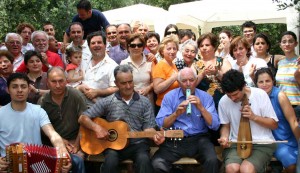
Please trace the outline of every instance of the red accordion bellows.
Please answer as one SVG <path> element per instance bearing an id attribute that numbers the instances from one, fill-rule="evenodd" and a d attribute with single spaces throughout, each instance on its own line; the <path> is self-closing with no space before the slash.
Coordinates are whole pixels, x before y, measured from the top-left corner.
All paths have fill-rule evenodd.
<path id="1" fill-rule="evenodd" d="M 62 166 L 66 164 L 67 157 L 59 153 L 57 148 L 42 145 L 28 144 L 15 143 L 10 145 L 6 147 L 6 158 L 8 162 L 10 162 L 9 168 L 8 172 L 19 173 L 60 173 Z"/>

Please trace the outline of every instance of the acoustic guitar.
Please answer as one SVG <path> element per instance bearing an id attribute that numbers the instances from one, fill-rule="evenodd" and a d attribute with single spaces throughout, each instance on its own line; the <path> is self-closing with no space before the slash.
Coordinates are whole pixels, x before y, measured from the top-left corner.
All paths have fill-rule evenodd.
<path id="1" fill-rule="evenodd" d="M 242 141 L 252 141 L 252 136 L 251 129 L 250 125 L 249 118 L 243 117 L 241 114 L 240 125 L 239 123 L 238 139 L 236 139 L 240 142 L 237 142 L 237 152 L 240 158 L 247 159 L 252 153 L 253 144 L 252 143 L 244 142 Z M 242 102 L 242 107 L 246 106 L 244 105 L 249 105 L 249 103 L 246 93 L 243 97 Z"/>
<path id="2" fill-rule="evenodd" d="M 128 143 L 128 138 L 151 138 L 158 132 L 167 138 L 172 138 L 176 139 L 179 138 L 183 138 L 183 131 L 181 130 L 173 130 L 163 131 L 151 132 L 141 131 L 142 132 L 133 131 L 135 132 L 129 131 L 129 127 L 128 124 L 122 121 L 107 122 L 107 121 L 101 118 L 94 118 L 93 121 L 94 122 L 104 128 L 108 130 L 109 134 L 108 139 L 98 139 L 93 131 L 90 130 L 82 126 L 80 128 L 80 143 L 82 150 L 88 154 L 90 154 L 94 155 L 102 153 L 105 149 L 110 148 L 116 150 L 120 150 L 124 148 L 125 148 Z"/>

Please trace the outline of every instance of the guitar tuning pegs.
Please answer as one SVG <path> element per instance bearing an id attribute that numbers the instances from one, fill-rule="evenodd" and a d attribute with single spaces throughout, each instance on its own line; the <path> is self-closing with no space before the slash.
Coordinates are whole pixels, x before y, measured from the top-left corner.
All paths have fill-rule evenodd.
<path id="1" fill-rule="evenodd" d="M 172 130 L 172 127 L 170 127 L 170 130 Z"/>
<path id="2" fill-rule="evenodd" d="M 183 140 L 181 139 L 183 138 L 178 138 L 179 141 Z"/>

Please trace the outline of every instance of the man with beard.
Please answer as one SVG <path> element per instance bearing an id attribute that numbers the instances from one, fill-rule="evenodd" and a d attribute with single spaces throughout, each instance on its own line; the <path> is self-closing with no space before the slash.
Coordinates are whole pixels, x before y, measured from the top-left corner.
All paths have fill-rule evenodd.
<path id="1" fill-rule="evenodd" d="M 49 68 L 50 68 L 53 66 L 59 66 L 63 68 L 64 68 L 64 65 L 60 57 L 57 53 L 52 52 L 48 50 L 49 44 L 49 37 L 47 33 L 43 31 L 36 31 L 32 33 L 31 39 L 36 52 L 42 53 L 41 54 L 43 58 L 43 65 L 42 70 L 45 72 L 47 72 Z M 26 67 L 24 62 L 22 62 L 22 63 L 16 71 L 19 72 L 26 72 Z"/>
<path id="2" fill-rule="evenodd" d="M 129 56 L 129 54 L 127 50 L 127 43 L 126 39 L 129 38 L 129 37 L 131 33 L 131 28 L 129 24 L 124 23 L 119 25 L 118 24 L 117 31 L 117 35 L 119 43 L 119 44 L 111 48 L 110 47 L 109 54 L 108 52 L 110 58 L 111 58 L 118 64 L 120 64 L 121 61 L 125 59 Z"/>
<path id="3" fill-rule="evenodd" d="M 82 84 L 77 87 L 88 99 L 87 102 L 87 106 L 90 107 L 98 98 L 105 97 L 112 94 L 118 90 L 114 82 L 115 80 L 114 76 L 113 71 L 117 65 L 106 53 L 106 37 L 100 32 L 95 32 L 88 35 L 87 40 L 90 50 L 92 54 L 92 58 L 87 62 L 82 62 L 82 70 L 84 73 L 84 79 L 82 82 Z"/>
<path id="4" fill-rule="evenodd" d="M 67 49 L 71 47 L 76 47 L 80 46 L 82 49 L 82 64 L 88 63 L 91 59 L 92 55 L 90 49 L 89 49 L 87 41 L 83 39 L 84 33 L 82 24 L 78 22 L 74 22 L 69 26 L 70 32 L 70 39 L 73 41 L 68 45 Z"/>

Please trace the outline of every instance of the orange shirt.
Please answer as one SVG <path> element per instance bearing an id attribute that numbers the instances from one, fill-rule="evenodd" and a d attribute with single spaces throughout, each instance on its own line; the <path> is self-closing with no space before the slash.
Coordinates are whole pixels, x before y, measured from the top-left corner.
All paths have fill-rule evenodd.
<path id="1" fill-rule="evenodd" d="M 153 79 L 158 78 L 164 79 L 165 80 L 171 77 L 174 71 L 178 72 L 177 68 L 176 68 L 175 64 L 172 64 L 172 66 L 163 61 L 159 61 L 158 64 L 155 65 L 152 71 L 152 75 Z M 161 106 L 161 103 L 163 98 L 165 94 L 169 92 L 169 91 L 179 87 L 179 84 L 176 80 L 174 83 L 170 85 L 168 89 L 161 93 L 157 95 L 156 105 Z"/>

